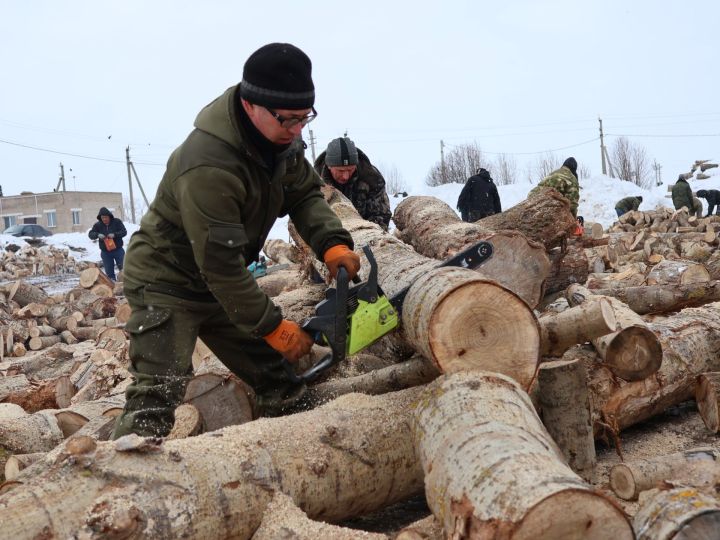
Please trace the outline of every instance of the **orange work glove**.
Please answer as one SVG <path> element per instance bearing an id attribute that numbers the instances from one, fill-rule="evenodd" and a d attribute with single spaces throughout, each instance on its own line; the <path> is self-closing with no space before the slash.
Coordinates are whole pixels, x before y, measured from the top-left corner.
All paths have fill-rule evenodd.
<path id="1" fill-rule="evenodd" d="M 303 356 L 309 353 L 313 344 L 313 340 L 311 336 L 300 328 L 297 323 L 287 320 L 282 320 L 276 329 L 272 332 L 264 337 L 265 341 L 274 349 L 279 352 L 287 359 L 291 362 L 296 362 Z"/>
<path id="2" fill-rule="evenodd" d="M 332 247 L 327 250 L 324 255 L 324 261 L 329 271 L 331 278 L 336 278 L 339 267 L 344 267 L 348 273 L 349 280 L 352 280 L 357 274 L 360 268 L 360 257 L 347 246 L 339 244 Z"/>

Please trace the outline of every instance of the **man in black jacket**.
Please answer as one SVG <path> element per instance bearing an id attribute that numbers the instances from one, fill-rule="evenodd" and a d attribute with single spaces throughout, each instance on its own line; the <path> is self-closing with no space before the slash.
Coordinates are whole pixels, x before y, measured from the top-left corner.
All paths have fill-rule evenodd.
<path id="1" fill-rule="evenodd" d="M 717 205 L 717 211 L 716 215 L 720 215 L 720 191 L 712 189 L 708 190 L 698 190 L 696 194 L 697 197 L 706 199 L 708 206 L 707 213 L 706 217 L 712 215 L 715 208 Z"/>
<path id="2" fill-rule="evenodd" d="M 476 175 L 470 177 L 463 188 L 458 199 L 457 207 L 461 212 L 462 220 L 468 222 L 474 222 L 485 217 L 501 212 L 501 205 L 499 195 L 496 187 L 488 171 L 484 167 L 477 170 Z"/>
<path id="3" fill-rule="evenodd" d="M 90 239 L 95 240 L 97 239 L 101 250 L 101 256 L 106 274 L 112 281 L 116 281 L 116 277 L 114 267 L 117 264 L 118 269 L 122 271 L 125 252 L 123 248 L 123 238 L 127 233 L 126 229 L 122 221 L 114 216 L 106 207 L 102 207 L 97 216 L 98 221 L 93 226 L 88 235 Z"/>

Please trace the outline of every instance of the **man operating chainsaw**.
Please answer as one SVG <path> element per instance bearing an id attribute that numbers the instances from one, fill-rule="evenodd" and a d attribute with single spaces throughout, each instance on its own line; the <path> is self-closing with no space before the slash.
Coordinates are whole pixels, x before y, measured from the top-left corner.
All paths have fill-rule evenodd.
<path id="1" fill-rule="evenodd" d="M 353 251 L 353 240 L 324 200 L 320 190 L 321 181 L 304 155 L 304 144 L 300 137 L 302 128 L 316 116 L 310 58 L 291 44 L 273 43 L 256 50 L 245 62 L 242 81 L 205 107 L 196 118 L 192 133 L 172 154 L 154 200 L 133 237 L 126 256 L 124 289 L 133 313 L 125 328 L 130 334 L 130 361 L 134 381 L 127 391 L 125 409 L 115 425 L 114 438 L 127 434 L 165 436 L 173 426 L 175 408 L 182 400 L 192 372 L 191 356 L 198 336 L 227 367 L 255 389 L 261 414 L 277 414 L 302 396 L 303 386 L 289 381 L 282 366 L 283 357 L 293 363 L 310 351 L 313 339 L 294 322 L 284 319 L 279 308 L 260 290 L 246 265 L 257 259 L 276 217 L 288 214 L 303 238 L 324 262 L 333 278 L 343 266 L 351 279 L 359 271 L 360 259 Z"/>

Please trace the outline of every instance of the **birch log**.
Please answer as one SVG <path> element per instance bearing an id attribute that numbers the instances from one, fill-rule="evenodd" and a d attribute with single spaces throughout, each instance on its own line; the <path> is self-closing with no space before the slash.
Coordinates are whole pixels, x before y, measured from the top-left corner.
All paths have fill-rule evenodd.
<path id="1" fill-rule="evenodd" d="M 619 498 L 627 500 L 636 500 L 641 492 L 655 488 L 660 487 L 663 482 L 680 481 L 689 486 L 698 487 L 713 485 L 720 477 L 720 450 L 712 448 L 697 448 L 663 456 L 626 462 L 614 466 L 610 471 L 609 483 L 612 490 Z"/>
<path id="2" fill-rule="evenodd" d="M 581 344 L 596 338 L 606 335 L 615 331 L 617 322 L 612 308 L 607 300 L 603 298 L 586 302 L 558 313 L 549 314 L 538 318 L 541 332 L 541 356 L 558 356 L 574 345 Z"/>
<path id="3" fill-rule="evenodd" d="M 569 201 L 554 189 L 550 188 L 541 191 L 512 207 L 500 213 L 482 219 L 478 222 L 483 226 L 493 230 L 517 230 L 523 233 L 529 240 L 542 243 L 548 250 L 563 243 L 570 236 L 576 225 L 576 221 L 570 210 Z"/>
<path id="4" fill-rule="evenodd" d="M 710 274 L 703 264 L 690 261 L 676 260 L 663 260 L 652 268 L 646 278 L 646 285 L 653 285 L 663 284 L 667 285 L 685 285 L 710 281 Z"/>
<path id="5" fill-rule="evenodd" d="M 541 364 L 538 374 L 538 396 L 541 409 L 543 422 L 549 433 L 562 452 L 566 462 L 578 475 L 588 482 L 592 480 L 596 460 L 596 456 L 589 397 L 587 385 L 587 371 L 582 361 L 578 359 L 572 360 L 557 360 Z"/>
<path id="6" fill-rule="evenodd" d="M 485 278 L 479 273 L 458 267 L 436 269 L 438 261 L 421 256 L 409 246 L 386 232 L 378 225 L 362 219 L 350 201 L 337 191 L 327 186 L 323 188 L 331 207 L 353 237 L 356 247 L 371 245 L 378 267 L 378 282 L 387 296 L 391 297 L 411 285 L 403 305 L 402 326 L 405 343 L 431 360 L 442 371 L 457 363 L 476 369 L 483 368 L 508 374 L 527 387 L 537 367 L 539 356 L 539 327 L 533 313 L 524 301 L 512 292 Z M 370 265 L 364 261 L 360 276 L 366 278 Z"/>
<path id="7" fill-rule="evenodd" d="M 418 399 L 419 388 L 376 397 L 354 394 L 342 397 L 318 409 L 286 417 L 264 419 L 191 438 L 167 441 L 158 447 L 158 441 L 130 435 L 113 442 L 69 441 L 54 453 L 54 461 L 43 470 L 0 496 L 0 521 L 7 536 L 18 540 L 45 537 L 122 538 L 250 538 L 259 526 L 274 491 L 286 493 L 312 519 L 332 522 L 362 515 L 417 494 L 422 490 L 422 471 L 417 462 L 410 428 L 413 403 Z"/>
<path id="8" fill-rule="evenodd" d="M 638 314 L 663 313 L 680 310 L 687 307 L 695 307 L 720 300 L 720 281 L 707 281 L 683 285 L 664 285 L 642 286 L 621 288 L 593 289 L 591 293 L 603 296 L 612 296 L 624 303 L 633 311 Z"/>
<path id="9" fill-rule="evenodd" d="M 637 540 L 712 540 L 718 537 L 718 530 L 720 530 L 720 504 L 717 498 L 710 494 L 691 488 L 682 487 L 668 490 L 659 490 L 646 500 L 634 518 L 633 523 Z"/>
<path id="10" fill-rule="evenodd" d="M 632 530 L 622 510 L 613 502 L 584 482 L 564 462 L 564 457 L 542 425 L 529 398 L 513 380 L 499 374 L 475 371 L 442 376 L 427 387 L 415 411 L 414 432 L 419 458 L 425 473 L 426 498 L 433 513 L 443 524 L 447 538 L 510 538 L 517 540 L 571 538 L 596 539 L 633 539 Z"/>
<path id="11" fill-rule="evenodd" d="M 485 262 L 477 271 L 516 293 L 532 307 L 537 306 L 544 294 L 544 283 L 549 274 L 550 262 L 542 244 L 531 242 L 520 232 L 511 230 L 495 231 L 484 227 L 481 223 L 467 223 L 462 221 L 451 207 L 441 200 L 427 196 L 412 196 L 403 200 L 396 209 L 393 218 L 398 230 L 400 239 L 411 245 L 422 255 L 441 260 L 446 259 L 482 240 L 492 242 L 494 249 L 492 258 Z"/>
<path id="12" fill-rule="evenodd" d="M 13 283 L 9 291 L 8 300 L 13 300 L 23 307 L 31 303 L 46 303 L 49 297 L 41 288 L 21 280 L 18 280 Z"/>
<path id="13" fill-rule="evenodd" d="M 659 370 L 661 364 L 663 352 L 658 338 L 649 328 L 642 318 L 617 299 L 610 297 L 599 297 L 593 294 L 587 289 L 578 285 L 571 285 L 566 292 L 566 297 L 570 305 L 578 305 L 591 298 L 604 298 L 608 300 L 611 306 L 618 324 L 618 330 L 612 333 L 593 340 L 592 342 L 604 362 L 615 375 L 625 380 L 632 381 L 641 380 Z"/>
<path id="14" fill-rule="evenodd" d="M 551 265 L 550 273 L 546 283 L 545 294 L 549 294 L 563 290 L 572 283 L 585 283 L 588 277 L 590 263 L 584 249 L 577 243 L 569 241 L 565 249 L 558 247 L 552 249 L 549 253 Z"/>

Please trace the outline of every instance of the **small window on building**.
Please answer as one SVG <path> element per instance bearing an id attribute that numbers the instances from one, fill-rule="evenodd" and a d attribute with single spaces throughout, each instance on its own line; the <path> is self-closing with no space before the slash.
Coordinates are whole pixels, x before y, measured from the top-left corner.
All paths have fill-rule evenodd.
<path id="1" fill-rule="evenodd" d="M 50 228 L 54 228 L 57 226 L 56 219 L 56 212 L 54 211 L 48 211 L 47 213 L 46 211 L 47 226 Z"/>
<path id="2" fill-rule="evenodd" d="M 4 216 L 3 219 L 4 223 L 4 227 L 3 230 L 9 227 L 16 225 L 16 216 Z"/>
<path id="3" fill-rule="evenodd" d="M 75 225 L 79 225 L 81 224 L 80 211 L 81 210 L 72 210 L 72 224 Z"/>

